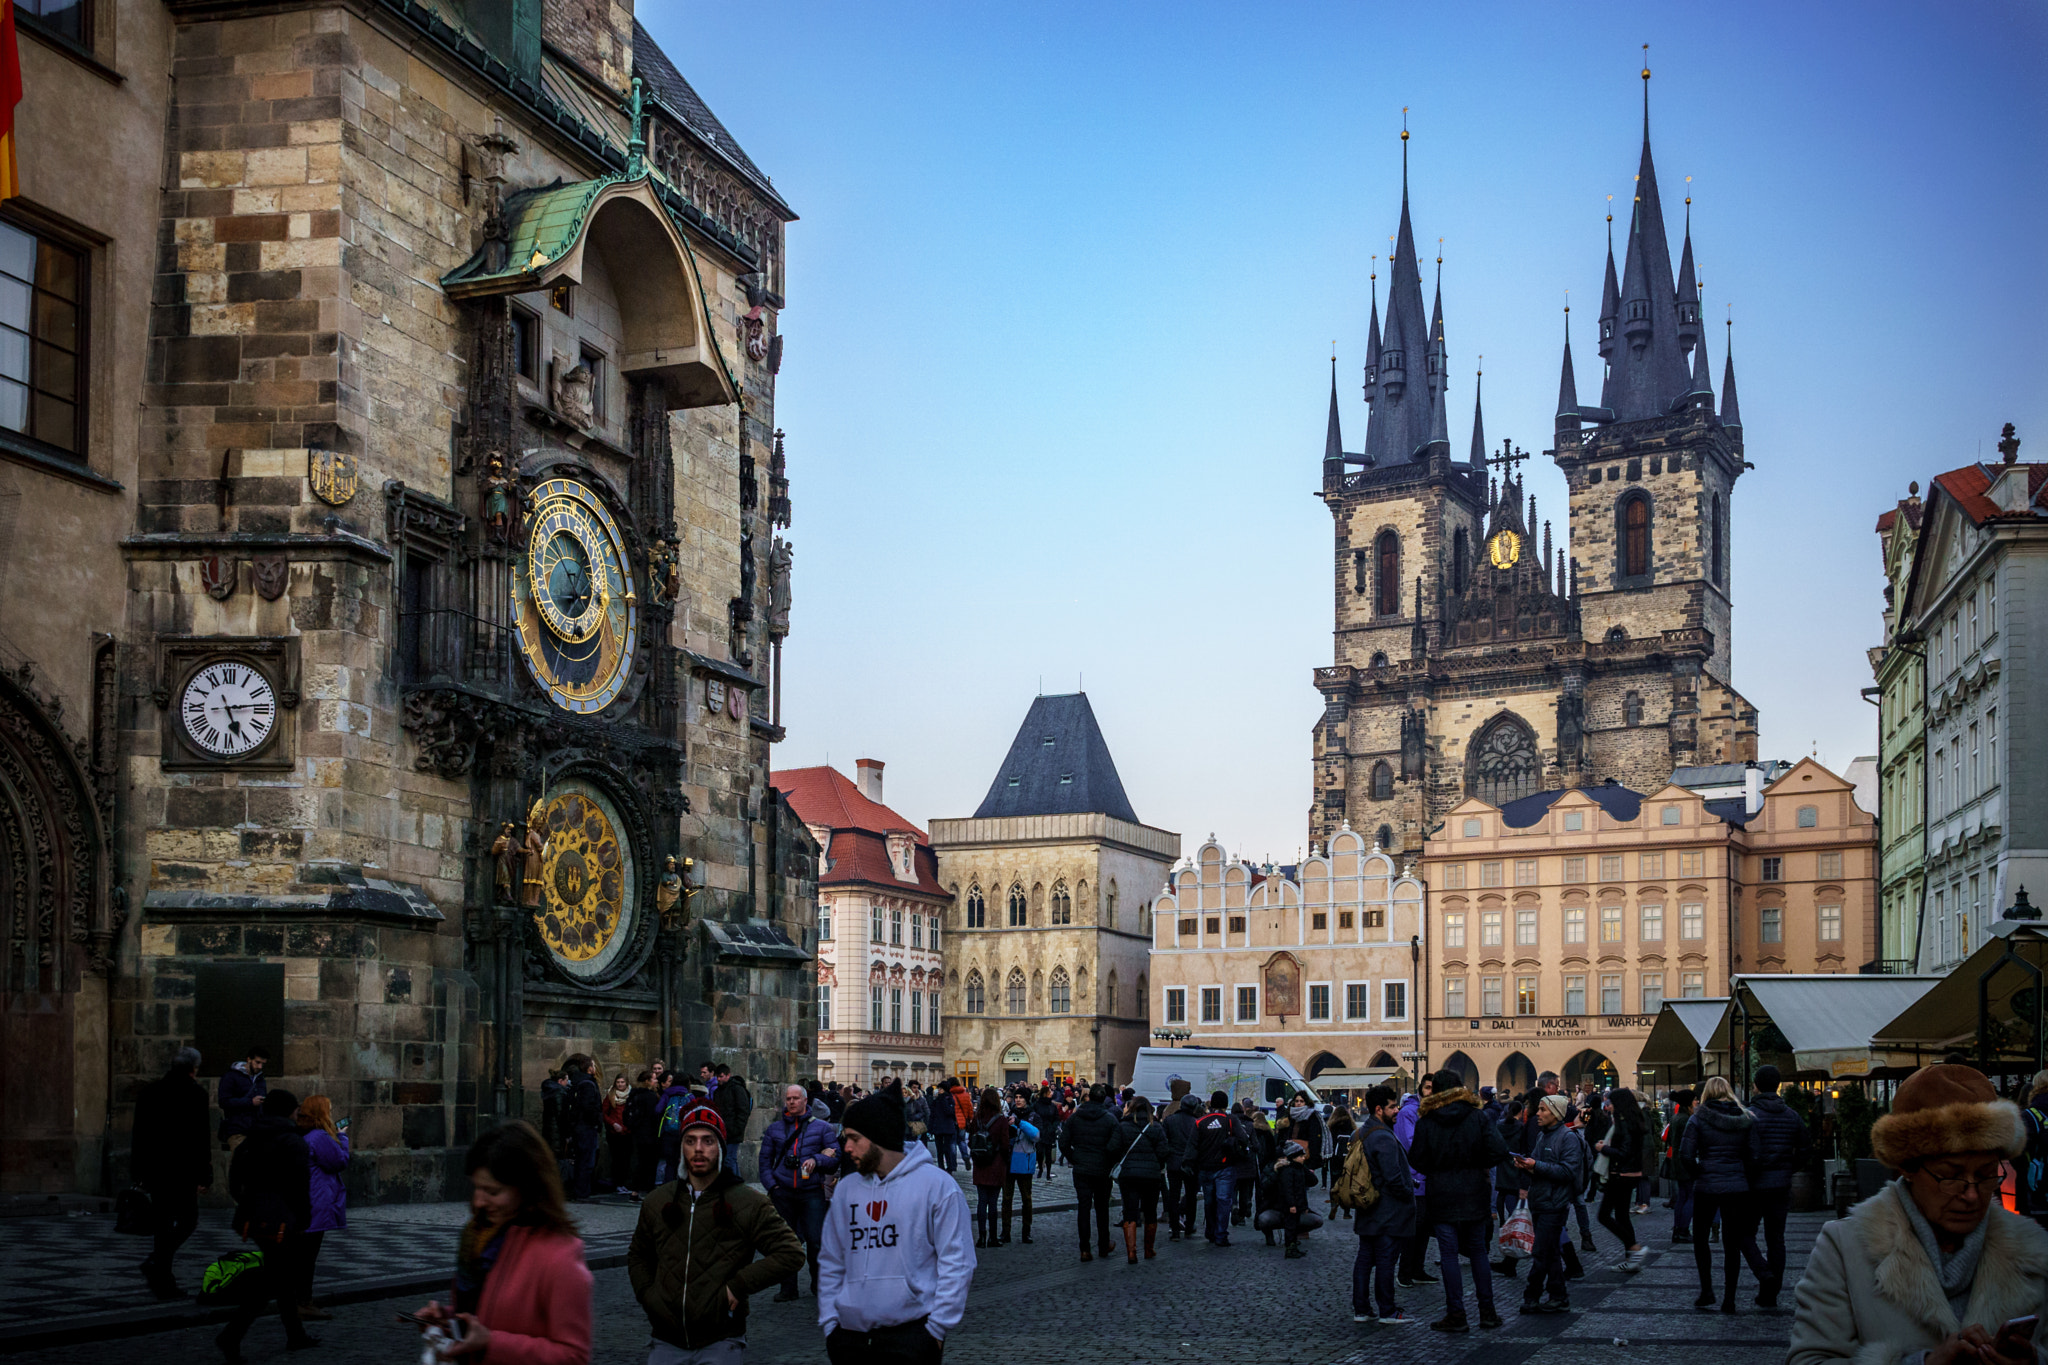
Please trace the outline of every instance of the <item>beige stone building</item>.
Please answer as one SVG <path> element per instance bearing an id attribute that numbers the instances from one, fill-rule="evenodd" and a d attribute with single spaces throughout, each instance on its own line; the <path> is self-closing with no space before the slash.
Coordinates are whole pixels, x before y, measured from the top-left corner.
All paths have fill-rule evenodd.
<path id="1" fill-rule="evenodd" d="M 953 1075 L 982 1083 L 1037 1080 L 1050 1073 L 1115 1083 L 1129 1078 L 1138 1048 L 1148 1042 L 1148 907 L 1180 852 L 1179 835 L 1142 824 L 1133 812 L 1086 696 L 1078 694 L 1036 698 L 984 800 L 972 818 L 933 820 L 931 834 L 940 879 L 950 897 L 945 1052 Z"/>
<path id="2" fill-rule="evenodd" d="M 1163 1027 L 1189 1030 L 1193 1046 L 1271 1047 L 1311 1079 L 1325 1070 L 1400 1067 L 1404 1053 L 1419 1050 L 1421 1013 L 1415 996 L 1424 898 L 1421 881 L 1399 873 L 1393 859 L 1347 827 L 1289 874 L 1229 859 L 1212 835 L 1153 904 L 1151 965 L 1153 1018 Z"/>
<path id="3" fill-rule="evenodd" d="M 0 206 L 0 290 L 20 305 L 0 376 L 0 662 L 0 937 L 11 949 L 0 997 L 0 1093 L 33 1099 L 8 1110 L 0 1182 L 13 1190 L 107 1189 L 120 1184 L 132 1088 L 196 1040 L 207 1080 L 258 1043 L 282 1085 L 331 1094 L 353 1119 L 353 1200 L 459 1194 L 463 1146 L 499 1117 L 538 1114 L 537 1082 L 571 1050 L 612 1067 L 716 1057 L 760 1080 L 811 1070 L 814 843 L 769 783 L 775 653 L 788 627 L 788 489 L 774 417 L 787 203 L 632 15 L 631 3 L 441 0 L 105 1 L 22 13 L 21 195 Z"/>
<path id="4" fill-rule="evenodd" d="M 1639 1051 L 1665 999 L 1723 997 L 1734 974 L 1855 972 L 1876 944 L 1874 820 L 1855 806 L 1850 785 L 1812 760 L 1801 760 L 1750 800 L 1713 800 L 1675 783 L 1647 795 L 1614 784 L 1537 794 L 1499 808 L 1474 798 L 1458 805 L 1426 846 L 1421 871 L 1429 889 L 1427 1036 L 1432 1067 L 1459 1070 L 1474 1082 L 1524 1089 L 1543 1071 L 1634 1082 Z"/>
<path id="5" fill-rule="evenodd" d="M 943 992 L 942 919 L 951 899 L 936 879 L 936 860 L 924 832 L 883 803 L 883 761 L 863 758 L 856 762 L 857 783 L 829 766 L 777 771 L 773 780 L 823 850 L 818 895 L 817 962 L 818 1027 L 816 1073 L 821 1081 L 859 1084 L 869 1089 L 886 1076 L 929 1083 L 943 1076 Z"/>

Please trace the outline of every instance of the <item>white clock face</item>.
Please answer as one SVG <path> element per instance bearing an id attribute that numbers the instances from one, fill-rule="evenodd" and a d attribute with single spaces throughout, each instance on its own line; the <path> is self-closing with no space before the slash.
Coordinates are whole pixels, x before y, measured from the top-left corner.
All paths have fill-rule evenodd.
<path id="1" fill-rule="evenodd" d="M 276 720 L 276 698 L 271 684 L 258 669 L 237 659 L 208 664 L 198 671 L 186 686 L 180 704 L 180 717 L 190 741 L 208 753 L 228 757 L 247 755 L 263 745 L 272 733 Z"/>

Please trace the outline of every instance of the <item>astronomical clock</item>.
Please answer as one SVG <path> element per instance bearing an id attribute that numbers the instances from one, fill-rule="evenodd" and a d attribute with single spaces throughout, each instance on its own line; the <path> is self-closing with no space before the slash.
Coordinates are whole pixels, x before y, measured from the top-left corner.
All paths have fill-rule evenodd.
<path id="1" fill-rule="evenodd" d="M 637 641 L 638 607 L 624 536 L 605 503 L 584 482 L 560 477 L 547 479 L 532 492 L 523 554 L 513 567 L 511 582 L 519 650 L 540 686 L 562 710 L 585 715 L 600 712 L 618 698 L 630 675 Z"/>

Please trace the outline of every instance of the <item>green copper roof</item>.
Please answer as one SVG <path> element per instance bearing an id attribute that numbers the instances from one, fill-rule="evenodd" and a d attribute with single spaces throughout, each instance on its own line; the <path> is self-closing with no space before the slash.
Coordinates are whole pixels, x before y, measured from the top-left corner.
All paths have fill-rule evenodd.
<path id="1" fill-rule="evenodd" d="M 502 269 L 493 272 L 486 269 L 489 245 L 442 278 L 442 286 L 453 296 L 460 297 L 502 292 L 520 292 L 537 286 L 546 267 L 569 252 L 580 238 L 597 197 L 608 187 L 625 182 L 622 177 L 610 176 L 517 192 L 507 200 L 503 211 L 507 222 L 509 244 Z"/>

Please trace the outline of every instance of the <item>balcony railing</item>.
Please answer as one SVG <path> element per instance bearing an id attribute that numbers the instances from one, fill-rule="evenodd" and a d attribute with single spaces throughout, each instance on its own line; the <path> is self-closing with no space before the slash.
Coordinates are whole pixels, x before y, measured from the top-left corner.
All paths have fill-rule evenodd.
<path id="1" fill-rule="evenodd" d="M 516 631 L 453 608 L 407 610 L 401 609 L 393 670 L 399 683 L 406 686 L 461 685 L 496 687 L 511 679 Z"/>
<path id="2" fill-rule="evenodd" d="M 1877 959 L 1861 965 L 1859 974 L 1882 975 L 1913 975 L 1916 970 L 1916 963 L 1910 959 Z"/>

